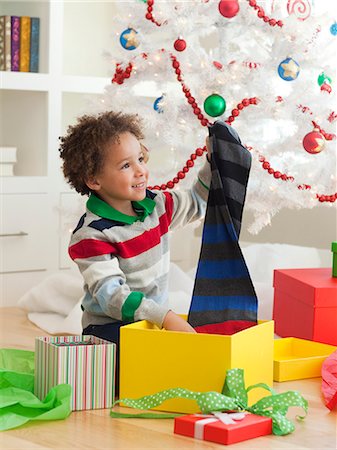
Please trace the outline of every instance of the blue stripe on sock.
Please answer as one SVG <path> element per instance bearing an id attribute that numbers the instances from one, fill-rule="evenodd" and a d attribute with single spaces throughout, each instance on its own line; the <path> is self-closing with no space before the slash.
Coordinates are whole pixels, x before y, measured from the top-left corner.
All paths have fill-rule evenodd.
<path id="1" fill-rule="evenodd" d="M 229 259 L 231 260 L 210 261 L 200 260 L 198 266 L 197 275 L 196 275 L 198 279 L 206 278 L 211 279 L 219 279 L 238 278 L 249 277 L 249 274 L 243 260 L 239 259 Z"/>
<path id="2" fill-rule="evenodd" d="M 207 311 L 219 311 L 229 309 L 251 311 L 257 311 L 257 301 L 256 297 L 252 296 L 193 296 L 193 302 L 191 306 L 190 312 L 205 311 L 205 306 L 207 307 Z"/>
<path id="3" fill-rule="evenodd" d="M 225 224 L 221 223 L 222 224 L 216 224 L 212 225 L 205 223 L 204 226 L 202 239 L 205 244 L 215 244 L 224 242 L 229 241 L 237 241 L 237 236 L 232 223 Z"/>

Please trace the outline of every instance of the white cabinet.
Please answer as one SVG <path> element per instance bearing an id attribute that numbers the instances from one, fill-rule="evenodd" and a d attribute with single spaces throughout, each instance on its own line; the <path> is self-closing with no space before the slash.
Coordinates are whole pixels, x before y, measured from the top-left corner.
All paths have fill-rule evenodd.
<path id="1" fill-rule="evenodd" d="M 44 214 L 48 207 L 48 199 L 46 194 L 19 195 L 5 194 L 0 197 L 0 209 L 3 216 L 0 225 L 0 272 L 5 273 L 25 271 L 46 270 L 48 266 L 48 241 L 49 237 L 47 216 L 46 218 Z"/>
<path id="2" fill-rule="evenodd" d="M 1 208 L 0 213 L 0 249 L 1 253 L 0 276 L 0 305 L 15 305 L 19 296 L 49 274 L 61 269 L 68 270 L 73 264 L 66 253 L 73 221 L 78 220 L 85 199 L 72 191 L 65 182 L 60 169 L 61 163 L 58 150 L 60 137 L 68 125 L 75 122 L 75 118 L 91 109 L 88 100 L 92 101 L 97 94 L 102 93 L 105 86 L 110 83 L 110 75 L 113 69 L 103 55 L 106 50 L 110 51 L 115 38 L 112 34 L 111 25 L 114 19 L 114 2 L 76 2 L 64 0 L 34 0 L 8 1 L 0 1 L 0 15 L 11 15 L 40 17 L 40 36 L 39 73 L 0 72 L 0 146 L 12 146 L 17 148 L 17 162 L 14 168 L 14 176 L 0 177 Z"/>

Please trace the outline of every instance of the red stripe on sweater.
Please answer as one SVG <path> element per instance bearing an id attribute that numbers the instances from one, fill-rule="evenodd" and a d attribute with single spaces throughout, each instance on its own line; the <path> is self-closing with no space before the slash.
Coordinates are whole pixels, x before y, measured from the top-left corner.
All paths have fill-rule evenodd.
<path id="1" fill-rule="evenodd" d="M 239 320 L 237 321 L 231 320 L 225 322 L 212 324 L 208 324 L 195 327 L 195 330 L 199 333 L 217 334 L 224 335 L 231 335 L 243 330 L 251 327 L 257 325 L 255 322 L 249 321 Z"/>
<path id="2" fill-rule="evenodd" d="M 165 198 L 166 196 L 165 207 L 168 218 L 169 225 L 170 223 L 171 225 L 173 210 L 173 199 L 172 194 L 168 192 L 164 192 Z"/>
<path id="3" fill-rule="evenodd" d="M 68 248 L 68 252 L 71 258 L 74 260 L 78 258 L 80 259 L 92 257 L 106 254 L 110 254 L 115 252 L 115 248 L 113 244 L 95 239 L 84 239 Z"/>
<path id="4" fill-rule="evenodd" d="M 69 249 L 69 254 L 72 259 L 81 259 L 108 254 L 118 255 L 124 258 L 128 258 L 136 256 L 154 247 L 160 243 L 161 237 L 168 232 L 169 224 L 169 219 L 167 213 L 164 213 L 159 219 L 159 225 L 147 231 L 142 234 L 124 242 L 116 243 L 112 244 L 107 242 L 101 241 L 94 239 L 85 239 L 73 245 Z"/>
<path id="5" fill-rule="evenodd" d="M 149 250 L 159 244 L 162 236 L 168 232 L 169 224 L 168 217 L 165 212 L 159 219 L 159 225 L 151 229 L 136 237 L 124 242 L 116 243 L 115 245 L 117 254 L 124 258 L 129 258 L 134 257 L 140 254 Z"/>

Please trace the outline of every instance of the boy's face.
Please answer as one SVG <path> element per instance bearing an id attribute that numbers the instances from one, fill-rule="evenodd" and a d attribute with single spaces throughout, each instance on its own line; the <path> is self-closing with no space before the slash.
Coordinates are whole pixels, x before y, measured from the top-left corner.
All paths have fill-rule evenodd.
<path id="1" fill-rule="evenodd" d="M 126 132 L 119 136 L 119 143 L 108 143 L 106 153 L 103 169 L 94 179 L 87 182 L 88 187 L 99 195 L 104 201 L 117 210 L 125 214 L 131 215 L 133 211 L 131 201 L 139 201 L 145 199 L 148 176 L 148 170 L 144 160 L 144 153 L 139 142 L 133 134 Z"/>

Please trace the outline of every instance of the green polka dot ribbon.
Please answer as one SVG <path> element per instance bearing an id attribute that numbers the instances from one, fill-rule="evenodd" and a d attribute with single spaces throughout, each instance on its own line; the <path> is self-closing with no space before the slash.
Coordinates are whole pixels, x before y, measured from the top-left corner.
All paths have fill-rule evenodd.
<path id="1" fill-rule="evenodd" d="M 183 388 L 171 388 L 154 394 L 135 399 L 126 398 L 115 401 L 114 406 L 121 402 L 127 406 L 139 409 L 146 410 L 153 408 L 160 405 L 167 400 L 177 398 L 181 398 L 195 400 L 203 414 L 207 414 L 217 411 L 246 411 L 258 415 L 270 417 L 273 423 L 273 434 L 278 435 L 285 435 L 294 431 L 295 426 L 286 416 L 289 408 L 293 406 L 301 407 L 305 411 L 305 416 L 297 416 L 297 419 L 304 420 L 308 407 L 308 403 L 298 391 L 289 391 L 279 394 L 267 385 L 263 383 L 259 383 L 245 388 L 244 379 L 244 373 L 243 369 L 236 368 L 227 371 L 224 387 L 222 393 L 216 392 L 196 392 Z M 111 411 L 110 414 L 112 418 L 152 418 L 156 419 L 169 418 L 174 418 L 182 414 L 139 413 L 135 414 L 122 413 Z M 266 390 L 271 394 L 261 399 L 251 406 L 248 406 L 248 392 L 256 388 L 261 388 Z"/>

